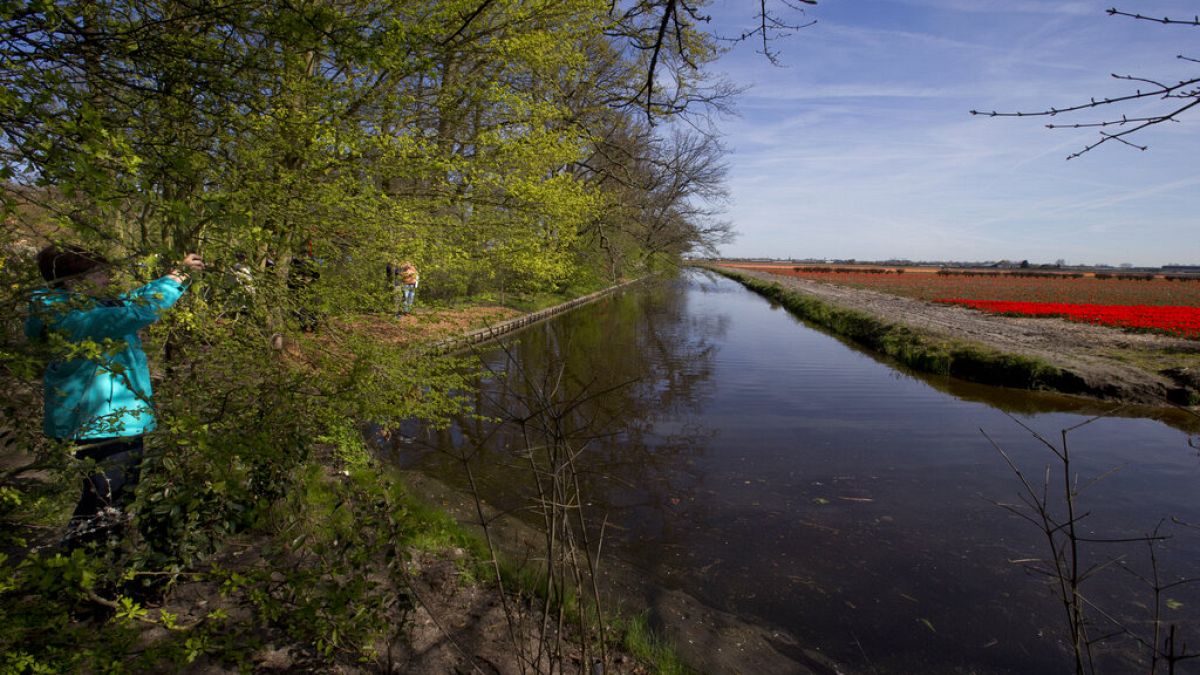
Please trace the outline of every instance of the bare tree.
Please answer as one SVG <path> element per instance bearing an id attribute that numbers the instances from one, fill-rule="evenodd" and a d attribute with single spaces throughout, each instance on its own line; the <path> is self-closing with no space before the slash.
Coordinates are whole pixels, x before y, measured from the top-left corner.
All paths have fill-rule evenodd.
<path id="1" fill-rule="evenodd" d="M 803 14 L 805 9 L 790 0 L 780 0 L 783 12 L 771 6 L 768 0 L 759 0 L 759 8 L 755 18 L 756 22 L 754 27 L 743 31 L 735 36 L 718 36 L 718 39 L 732 43 L 744 42 L 754 39 L 761 42 L 761 50 L 757 52 L 766 57 L 771 64 L 777 66 L 782 65 L 779 52 L 771 46 L 773 41 L 790 36 L 794 31 L 814 25 L 816 20 L 798 22 L 785 18 L 785 12 L 791 11 Z M 808 5 L 817 5 L 816 0 L 797 0 L 801 3 Z"/>
<path id="2" fill-rule="evenodd" d="M 1068 160 L 1078 157 L 1107 142 L 1114 141 L 1142 151 L 1149 147 L 1136 143 L 1127 138 L 1142 130 L 1168 121 L 1178 122 L 1181 115 L 1200 103 L 1200 77 L 1190 78 L 1173 84 L 1154 78 L 1112 73 L 1112 78 L 1130 83 L 1135 87 L 1133 92 L 1114 97 L 1092 98 L 1085 102 L 1063 107 L 1051 107 L 1045 110 L 1008 112 L 970 110 L 971 114 L 992 117 L 1020 117 L 1055 116 L 1098 108 L 1113 109 L 1133 101 L 1152 99 L 1163 101 L 1162 107 L 1152 114 L 1132 116 L 1111 114 L 1097 121 L 1045 125 L 1050 129 L 1067 128 L 1071 129 L 1098 128 L 1100 138 L 1068 156 Z M 1158 18 L 1109 8 L 1107 14 L 1140 21 L 1148 21 L 1170 26 L 1200 27 L 1200 15 L 1187 19 L 1164 17 Z M 1175 58 L 1200 64 L 1200 59 L 1180 54 Z M 1118 131 L 1108 131 L 1112 127 Z"/>
<path id="3" fill-rule="evenodd" d="M 629 255 L 635 255 L 637 264 L 647 264 L 654 258 L 678 256 L 691 250 L 713 253 L 719 245 L 730 242 L 733 235 L 730 224 L 719 218 L 728 196 L 725 181 L 727 166 L 724 161 L 724 148 L 715 136 L 677 128 L 664 135 L 658 135 L 646 124 L 622 117 L 597 139 L 593 154 L 578 164 L 577 171 L 601 189 L 610 206 L 604 210 L 604 217 L 593 222 L 584 234 L 596 237 L 616 275 Z"/>
<path id="4" fill-rule="evenodd" d="M 779 65 L 779 52 L 771 47 L 773 41 L 790 35 L 792 31 L 811 25 L 816 21 L 801 22 L 790 19 L 788 15 L 805 12 L 801 5 L 815 5 L 817 0 L 759 0 L 754 27 L 733 36 L 724 36 L 707 29 L 712 17 L 704 12 L 705 0 L 631 0 L 627 2 L 612 1 L 613 25 L 608 32 L 610 38 L 643 55 L 639 61 L 644 67 L 644 77 L 626 99 L 624 104 L 641 106 L 651 122 L 658 116 L 686 113 L 690 107 L 720 103 L 736 92 L 726 83 L 706 84 L 703 67 L 718 57 L 721 51 L 718 43 L 734 44 L 754 39 L 761 40 L 761 52 L 773 65 Z"/>

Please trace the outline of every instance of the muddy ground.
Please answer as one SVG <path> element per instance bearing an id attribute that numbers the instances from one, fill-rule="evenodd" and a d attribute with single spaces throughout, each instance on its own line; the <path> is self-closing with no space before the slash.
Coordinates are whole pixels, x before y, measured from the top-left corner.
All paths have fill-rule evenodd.
<path id="1" fill-rule="evenodd" d="M 849 674 L 853 672 L 827 658 L 820 651 L 803 646 L 785 629 L 746 617 L 736 615 L 706 604 L 685 590 L 657 585 L 645 571 L 619 559 L 602 556 L 597 563 L 599 587 L 607 617 L 645 614 L 651 628 L 671 645 L 685 664 L 699 673 L 719 673 L 733 675 L 782 674 L 793 675 L 824 675 Z M 510 560 L 537 567 L 544 565 L 545 537 L 541 529 L 512 514 L 501 513 L 486 503 L 478 504 L 488 522 L 489 534 L 496 546 Z M 476 504 L 470 495 L 417 471 L 401 471 L 402 480 L 412 493 L 452 515 L 460 524 L 482 535 Z M 627 656 L 620 656 L 608 672 L 643 672 Z M 494 611 L 490 619 L 482 619 L 494 634 L 503 628 L 503 617 Z"/>
<path id="2" fill-rule="evenodd" d="M 216 584 L 206 581 L 181 583 L 160 603 L 151 604 L 151 617 L 163 610 L 176 614 L 183 625 L 196 620 L 206 612 L 220 607 L 227 615 L 224 628 L 227 634 L 239 634 L 249 648 L 240 654 L 236 665 L 205 654 L 190 664 L 172 663 L 168 670 L 193 675 L 227 675 L 248 670 L 258 673 L 403 673 L 407 675 L 441 675 L 455 673 L 481 675 L 545 672 L 590 674 L 596 671 L 595 641 L 585 652 L 576 632 L 565 626 L 560 641 L 558 628 L 551 623 L 547 633 L 541 633 L 540 611 L 528 599 L 502 595 L 493 584 L 481 582 L 464 572 L 465 551 L 458 549 L 439 553 L 415 552 L 404 567 L 402 587 L 395 589 L 411 601 L 392 609 L 390 630 L 373 645 L 375 657 L 363 659 L 357 654 L 318 655 L 311 645 L 291 639 L 282 630 L 264 622 L 244 600 L 222 595 Z M 265 544 L 264 540 L 235 541 L 211 560 L 235 570 L 246 571 L 269 564 L 257 555 Z M 608 645 L 608 666 L 602 671 L 616 675 L 646 675 L 651 670 L 617 645 Z M 165 627 L 146 625 L 139 640 L 144 647 L 170 636 Z M 376 581 L 383 584 L 395 583 L 382 574 Z"/>
<path id="3" fill-rule="evenodd" d="M 1002 352 L 1035 357 L 1076 375 L 1085 383 L 1091 396 L 1105 400 L 1152 405 L 1170 405 L 1170 400 L 1178 400 L 1182 389 L 1200 392 L 1200 342 L 1156 333 L 1134 332 L 1054 318 L 1027 318 L 993 315 L 958 306 L 938 304 L 861 289 L 738 268 L 737 273 L 771 282 L 838 306 L 870 314 L 885 322 L 903 324 L 933 337 L 977 343 Z"/>

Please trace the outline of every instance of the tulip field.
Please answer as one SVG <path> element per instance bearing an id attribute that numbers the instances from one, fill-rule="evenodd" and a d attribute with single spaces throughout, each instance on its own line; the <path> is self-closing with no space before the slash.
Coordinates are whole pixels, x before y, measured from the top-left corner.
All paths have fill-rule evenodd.
<path id="1" fill-rule="evenodd" d="M 1052 316 L 1064 318 L 1074 321 L 1128 328 L 1158 330 L 1200 340 L 1200 307 L 1141 305 L 1111 305 L 974 300 L 964 299 L 937 299 L 939 303 L 956 304 L 991 313 L 1020 316 Z"/>
<path id="2" fill-rule="evenodd" d="M 895 268 L 829 269 L 783 265 L 732 264 L 728 266 L 870 290 L 930 301 L 960 305 L 992 313 L 1027 316 L 1054 316 L 1076 321 L 1133 329 L 1159 331 L 1200 340 L 1200 279 L 1127 278 L 1048 274 L 1031 276 L 1000 272 L 971 273 L 967 272 L 938 273 L 935 268 L 908 268 L 898 272 Z"/>

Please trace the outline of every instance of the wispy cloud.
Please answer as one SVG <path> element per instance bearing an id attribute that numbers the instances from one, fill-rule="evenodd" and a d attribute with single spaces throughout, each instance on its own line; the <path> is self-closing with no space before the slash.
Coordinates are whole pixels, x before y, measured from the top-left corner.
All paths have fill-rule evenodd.
<path id="1" fill-rule="evenodd" d="M 744 105 L 752 105 L 756 101 L 801 101 L 848 98 L 874 99 L 879 98 L 913 98 L 922 99 L 945 98 L 952 96 L 951 92 L 942 87 L 912 87 L 884 84 L 819 84 L 806 87 L 794 88 L 775 88 L 760 86 L 749 89 L 743 97 Z"/>
<path id="2" fill-rule="evenodd" d="M 1035 110 L 1121 89 L 1108 72 L 1154 70 L 1183 48 L 1171 44 L 1188 36 L 1138 22 L 1109 20 L 1094 2 L 903 0 L 861 0 L 820 6 L 818 27 L 798 34 L 784 49 L 792 66 L 780 69 L 749 53 L 735 54 L 724 64 L 736 82 L 756 85 L 742 97 L 741 117 L 726 123 L 733 204 L 728 215 L 743 234 L 728 254 L 935 259 L 1065 259 L 1152 264 L 1177 261 L 1194 246 L 1194 193 L 1200 182 L 1193 158 L 1200 153 L 1200 115 L 1143 136 L 1153 148 L 1145 154 L 1112 144 L 1067 163 L 1064 157 L 1095 139 L 1095 130 L 1045 130 L 1043 118 L 981 118 L 968 115 L 970 109 Z M 1164 0 L 1167 11 L 1186 6 L 1181 0 Z M 1101 110 L 1079 116 L 1083 122 L 1108 112 Z"/>
<path id="3" fill-rule="evenodd" d="M 1092 2 L 1076 2 L 1001 0 L 894 0 L 900 4 L 923 9 L 968 13 L 1019 13 L 1076 16 L 1090 16 L 1104 10 Z"/>

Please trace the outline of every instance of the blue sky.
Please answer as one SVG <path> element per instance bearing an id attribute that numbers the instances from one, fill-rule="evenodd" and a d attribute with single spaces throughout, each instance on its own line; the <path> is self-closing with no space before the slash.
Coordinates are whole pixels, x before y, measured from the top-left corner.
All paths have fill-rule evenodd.
<path id="1" fill-rule="evenodd" d="M 806 15 L 818 23 L 774 44 L 785 67 L 774 67 L 747 42 L 722 57 L 712 70 L 749 89 L 738 98 L 738 115 L 718 122 L 729 153 L 731 201 L 727 214 L 740 236 L 721 253 L 733 256 L 940 260 L 1017 260 L 1148 265 L 1200 262 L 1200 161 L 1200 113 L 1138 133 L 1131 140 L 1150 147 L 1145 153 L 1111 142 L 1069 162 L 1064 158 L 1098 138 L 1096 129 L 1045 129 L 1046 118 L 987 118 L 970 116 L 968 110 L 1043 110 L 1131 92 L 1135 85 L 1111 79 L 1110 72 L 1175 82 L 1195 76 L 1200 65 L 1179 60 L 1177 54 L 1200 58 L 1200 28 L 1160 25 L 1105 14 L 1114 1 L 994 0 L 823 0 Z M 716 31 L 732 34 L 751 26 L 757 1 L 719 0 L 709 8 Z M 1198 11 L 1194 1 L 1116 0 L 1117 8 L 1162 16 L 1191 17 Z M 1134 117 L 1162 107 L 1160 101 L 1057 117 L 1055 122 L 1089 122 L 1124 113 Z"/>

